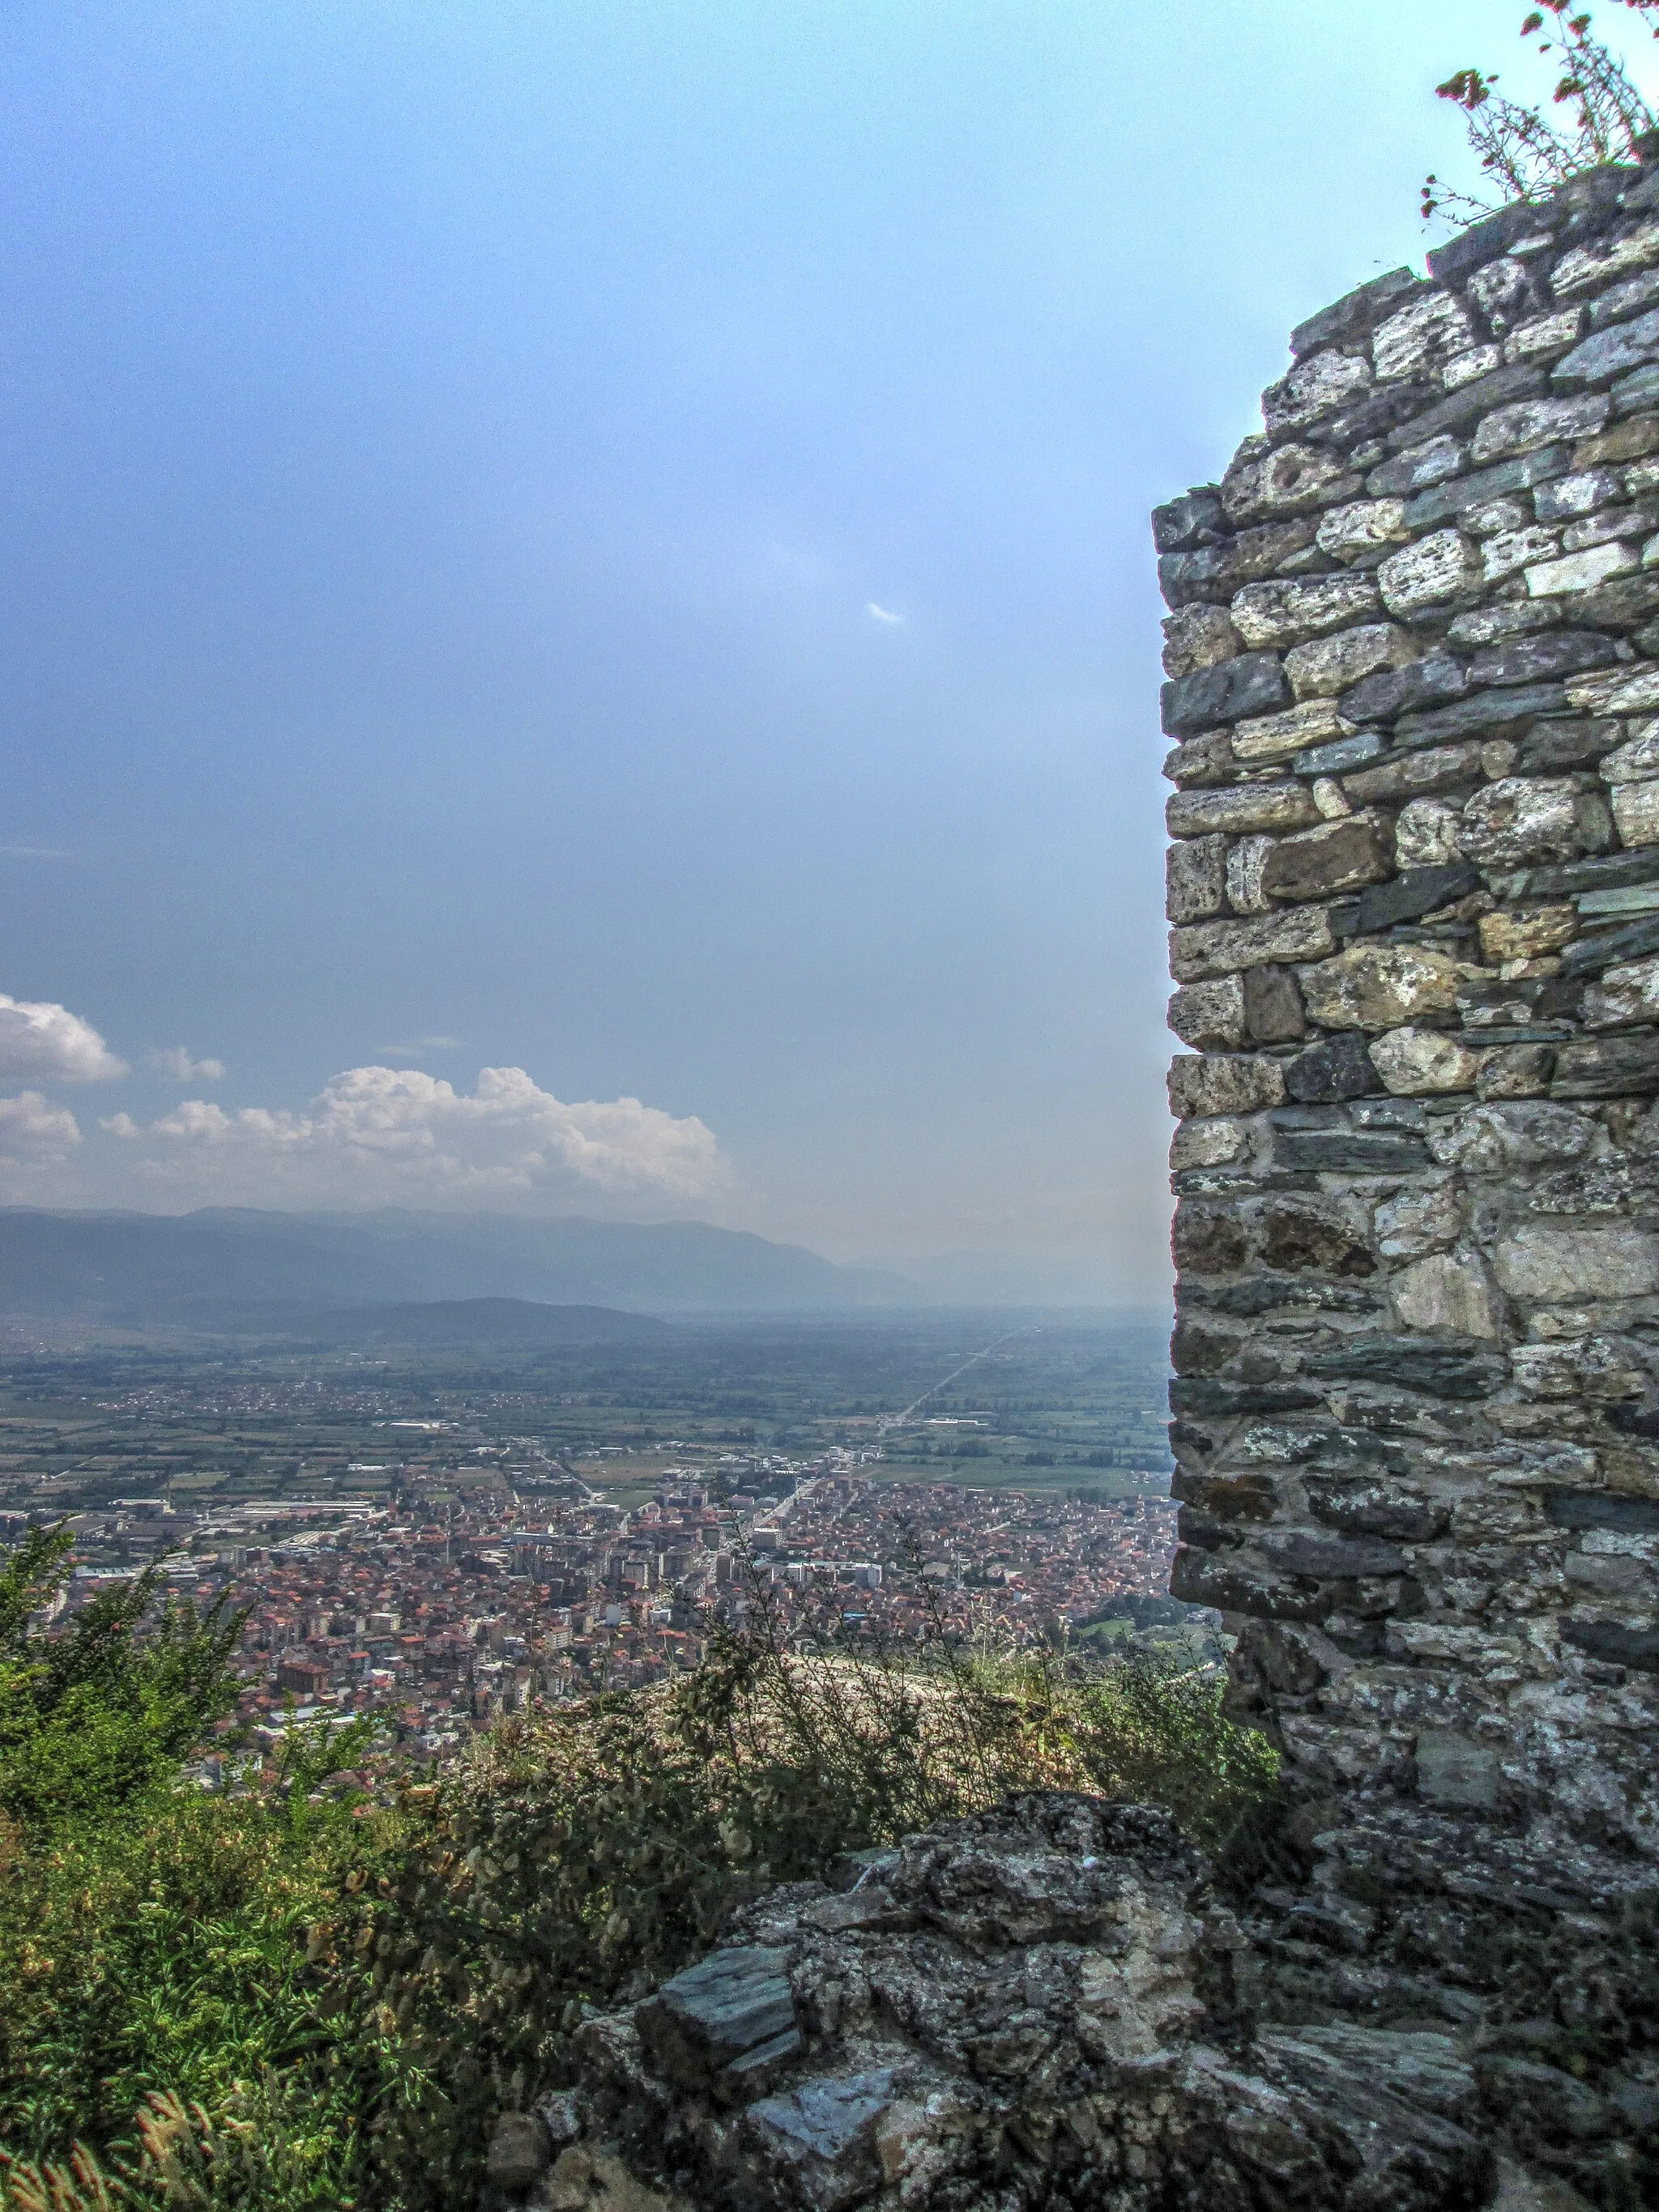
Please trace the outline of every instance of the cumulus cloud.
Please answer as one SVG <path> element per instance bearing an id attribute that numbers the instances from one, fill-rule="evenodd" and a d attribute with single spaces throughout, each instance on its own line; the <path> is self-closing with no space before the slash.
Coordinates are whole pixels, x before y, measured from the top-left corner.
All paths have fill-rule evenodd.
<path id="1" fill-rule="evenodd" d="M 181 1082 L 203 1080 L 216 1081 L 222 1079 L 226 1072 L 224 1062 L 216 1058 L 207 1056 L 199 1060 L 192 1058 L 186 1046 L 153 1048 L 147 1055 L 147 1063 L 153 1069 Z"/>
<path id="2" fill-rule="evenodd" d="M 902 614 L 885 609 L 874 601 L 866 603 L 866 613 L 878 623 L 896 626 L 903 626 L 906 619 Z"/>
<path id="3" fill-rule="evenodd" d="M 518 1068 L 484 1068 L 471 1096 L 423 1072 L 372 1066 L 337 1074 L 304 1111 L 252 1107 L 230 1111 L 202 1098 L 186 1101 L 143 1130 L 151 1176 L 200 1192 L 352 1203 L 467 1200 L 483 1204 L 585 1188 L 611 1195 L 686 1200 L 705 1195 L 726 1181 L 726 1169 L 715 1138 L 701 1119 L 673 1115 L 631 1098 L 566 1104 Z M 125 1135 L 118 1115 L 111 1133 Z"/>
<path id="4" fill-rule="evenodd" d="M 0 1169 L 15 1171 L 58 1165 L 82 1139 L 74 1115 L 67 1109 L 53 1105 L 40 1091 L 26 1091 L 15 1097 L 0 1097 Z"/>
<path id="5" fill-rule="evenodd" d="M 85 1021 L 58 1003 L 21 1001 L 0 993 L 0 1080 L 14 1079 L 76 1082 L 110 1079 L 129 1073 L 125 1063 L 108 1049 L 101 1036 Z"/>

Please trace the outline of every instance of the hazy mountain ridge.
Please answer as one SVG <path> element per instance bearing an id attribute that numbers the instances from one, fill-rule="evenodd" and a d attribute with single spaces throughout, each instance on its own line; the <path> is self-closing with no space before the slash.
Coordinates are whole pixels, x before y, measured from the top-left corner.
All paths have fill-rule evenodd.
<path id="1" fill-rule="evenodd" d="M 624 1224 L 575 1215 L 540 1221 L 483 1213 L 438 1215 L 392 1208 L 360 1215 L 293 1214 L 214 1207 L 181 1215 L 0 1208 L 0 1311 L 22 1316 L 94 1319 L 134 1324 L 234 1325 L 239 1308 L 309 1312 L 487 1299 L 648 1312 L 814 1310 L 916 1301 L 915 1287 L 899 1276 L 839 1267 L 807 1249 L 698 1222 Z"/>

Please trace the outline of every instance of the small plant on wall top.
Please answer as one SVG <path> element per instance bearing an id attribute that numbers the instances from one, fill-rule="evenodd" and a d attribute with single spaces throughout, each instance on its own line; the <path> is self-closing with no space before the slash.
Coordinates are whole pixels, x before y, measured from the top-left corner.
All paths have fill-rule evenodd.
<path id="1" fill-rule="evenodd" d="M 1522 103 L 1498 91 L 1499 73 L 1463 67 L 1437 88 L 1438 96 L 1462 109 L 1470 140 L 1492 192 L 1489 198 L 1447 188 L 1431 173 L 1423 185 L 1422 215 L 1466 223 L 1512 201 L 1540 198 L 1577 174 L 1609 162 L 1638 160 L 1659 120 L 1632 79 L 1626 59 L 1596 35 L 1589 13 L 1571 8 L 1570 0 L 1545 0 L 1522 21 L 1520 32 L 1559 73 L 1548 102 Z M 1659 40 L 1659 0 L 1620 0 L 1622 5 Z"/>

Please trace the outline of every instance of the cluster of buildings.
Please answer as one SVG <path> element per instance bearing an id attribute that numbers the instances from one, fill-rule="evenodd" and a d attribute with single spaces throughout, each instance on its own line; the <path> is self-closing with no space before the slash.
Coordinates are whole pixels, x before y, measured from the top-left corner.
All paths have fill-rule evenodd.
<path id="1" fill-rule="evenodd" d="M 957 1632 L 1030 1642 L 1110 1609 L 1113 1599 L 1165 1590 L 1174 1536 L 1174 1508 L 1153 1497 L 1103 1503 L 1065 1496 L 877 1481 L 858 1453 L 834 1449 L 815 1463 L 727 1455 L 711 1468 L 665 1468 L 656 1497 L 630 1507 L 609 1500 L 556 1460 L 503 1468 L 494 1454 L 464 1481 L 408 1467 L 390 1498 L 273 1498 L 191 1510 L 160 1498 L 127 1498 L 77 1517 L 73 1607 L 106 1581 L 158 1559 L 173 1590 L 246 1612 L 239 1660 L 242 1734 L 271 1753 L 297 1720 L 369 1714 L 406 1756 L 434 1757 L 501 1715 L 605 1687 L 640 1686 L 696 1664 L 714 1620 L 791 1639 L 833 1632 L 894 1642 Z"/>

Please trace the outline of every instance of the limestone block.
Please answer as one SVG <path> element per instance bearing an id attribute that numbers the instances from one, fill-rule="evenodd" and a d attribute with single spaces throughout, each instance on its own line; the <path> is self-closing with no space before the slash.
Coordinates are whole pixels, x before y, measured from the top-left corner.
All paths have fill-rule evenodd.
<path id="1" fill-rule="evenodd" d="M 1243 971 L 1246 1036 L 1257 1043 L 1285 1042 L 1301 1038 L 1306 1030 L 1305 1012 L 1293 972 L 1285 965 L 1264 964 Z"/>
<path id="2" fill-rule="evenodd" d="M 1286 711 L 1239 722 L 1232 733 L 1233 751 L 1239 760 L 1253 764 L 1286 758 L 1312 746 L 1354 734 L 1356 726 L 1341 715 L 1335 699 L 1322 697 L 1309 701 Z"/>
<path id="3" fill-rule="evenodd" d="M 1285 832 L 1310 826 L 1321 818 L 1310 791 L 1300 782 L 1282 782 L 1176 793 L 1165 805 L 1166 828 L 1172 837 L 1194 837 L 1218 833 Z"/>
<path id="4" fill-rule="evenodd" d="M 1474 534 L 1485 540 L 1521 531 L 1532 520 L 1530 510 L 1518 497 L 1496 497 L 1486 504 L 1468 509 L 1464 515 L 1464 526 Z M 1490 575 L 1493 556 L 1491 545 L 1483 545 L 1483 563 Z"/>
<path id="5" fill-rule="evenodd" d="M 1263 416 L 1267 430 L 1273 434 L 1304 428 L 1366 392 L 1372 381 L 1370 367 L 1362 356 L 1328 349 L 1298 361 L 1285 377 L 1262 393 Z"/>
<path id="6" fill-rule="evenodd" d="M 1468 670 L 1462 661 L 1441 647 L 1431 646 L 1426 654 L 1398 668 L 1376 672 L 1341 696 L 1341 709 L 1350 719 L 1367 724 L 1390 724 L 1406 712 L 1423 710 L 1464 696 L 1469 687 Z"/>
<path id="7" fill-rule="evenodd" d="M 1572 391 L 1611 382 L 1614 378 L 1659 356 L 1659 312 L 1651 312 L 1632 320 L 1599 331 L 1567 354 L 1557 365 L 1552 381 L 1562 389 Z"/>
<path id="8" fill-rule="evenodd" d="M 1422 439 L 1370 471 L 1367 478 L 1367 489 L 1376 496 L 1415 495 L 1462 475 L 1467 468 L 1467 447 L 1455 436 L 1443 433 Z"/>
<path id="9" fill-rule="evenodd" d="M 1643 568 L 1651 569 L 1659 556 L 1656 550 L 1657 541 L 1644 534 L 1651 532 L 1659 519 L 1659 512 L 1651 500 L 1636 503 L 1626 503 L 1566 526 L 1561 533 L 1561 547 L 1569 553 L 1614 538 L 1630 539 L 1644 535 Z"/>
<path id="10" fill-rule="evenodd" d="M 1465 854 L 1480 864 L 1492 866 L 1515 866 L 1531 861 L 1569 859 L 1584 849 L 1579 791 L 1571 778 L 1504 777 L 1473 794 L 1463 809 L 1461 838 Z"/>
<path id="11" fill-rule="evenodd" d="M 1244 648 L 1228 612 L 1223 608 L 1200 604 L 1179 609 L 1164 619 L 1163 662 L 1165 675 L 1171 678 L 1183 678 L 1243 655 Z"/>
<path id="12" fill-rule="evenodd" d="M 1613 816 L 1621 845 L 1632 848 L 1640 848 L 1659 843 L 1659 781 L 1647 781 L 1614 785 L 1608 793 Z"/>
<path id="13" fill-rule="evenodd" d="M 1448 1249 L 1456 1241 L 1464 1225 L 1464 1212 L 1456 1188 L 1449 1176 L 1431 1183 L 1407 1188 L 1380 1204 L 1374 1211 L 1373 1222 L 1377 1249 L 1386 1258 L 1416 1258 Z"/>
<path id="14" fill-rule="evenodd" d="M 1551 273 L 1551 289 L 1559 302 L 1589 294 L 1617 278 L 1659 262 L 1659 222 L 1649 222 L 1615 239 L 1599 238 L 1567 252 Z"/>
<path id="15" fill-rule="evenodd" d="M 1659 957 L 1656 957 L 1612 968 L 1587 988 L 1583 1004 L 1583 1021 L 1592 1031 L 1659 1021 Z"/>
<path id="16" fill-rule="evenodd" d="M 1481 421 L 1470 449 L 1470 459 L 1478 466 L 1528 452 L 1558 441 L 1579 439 L 1594 435 L 1605 425 L 1612 402 L 1605 393 L 1582 393 L 1570 397 L 1554 397 L 1522 401 L 1495 409 Z"/>
<path id="17" fill-rule="evenodd" d="M 1355 497 L 1362 489 L 1362 479 L 1348 469 L 1343 458 L 1324 448 L 1291 443 L 1264 454 L 1245 449 L 1228 471 L 1220 489 L 1224 507 L 1235 525 L 1307 514 Z"/>
<path id="18" fill-rule="evenodd" d="M 1476 333 L 1461 302 L 1451 293 L 1437 291 L 1411 302 L 1378 326 L 1373 336 L 1373 362 L 1378 381 L 1426 379 L 1476 343 Z"/>
<path id="19" fill-rule="evenodd" d="M 1504 352 L 1506 362 L 1542 362 L 1556 360 L 1569 351 L 1581 334 L 1583 325 L 1583 310 L 1577 307 L 1556 310 L 1519 324 L 1504 339 Z"/>
<path id="20" fill-rule="evenodd" d="M 1532 959 L 1559 951 L 1576 936 L 1579 925 L 1576 909 L 1570 905 L 1503 908 L 1480 918 L 1479 933 L 1483 956 L 1491 963 Z"/>
<path id="21" fill-rule="evenodd" d="M 1389 1091 L 1395 1095 L 1413 1096 L 1472 1090 L 1480 1065 L 1478 1055 L 1454 1036 L 1441 1031 L 1406 1027 L 1389 1031 L 1371 1042 L 1369 1056 Z"/>
<path id="22" fill-rule="evenodd" d="M 1395 554 L 1383 562 L 1377 573 L 1382 599 L 1391 613 L 1407 616 L 1450 603 L 1470 594 L 1481 585 L 1483 574 L 1480 547 L 1473 539 L 1454 528 L 1438 531 Z"/>
<path id="23" fill-rule="evenodd" d="M 1595 1334 L 1517 1346 L 1512 1359 L 1517 1384 L 1528 1396 L 1547 1400 L 1562 1400 L 1583 1395 L 1601 1403 L 1616 1403 L 1643 1396 L 1648 1379 L 1644 1364 L 1628 1339 L 1609 1334 Z M 1619 1501 L 1595 1496 L 1588 1502 L 1590 1517 L 1619 1511 Z M 1583 1510 L 1572 1511 L 1570 1499 L 1564 1520 L 1577 1526 L 1585 1518 Z"/>
<path id="24" fill-rule="evenodd" d="M 1327 1028 L 1378 1030 L 1397 1028 L 1425 1014 L 1454 1012 L 1456 1001 L 1456 966 L 1449 957 L 1431 947 L 1371 942 L 1356 945 L 1329 960 L 1298 970 L 1304 1002 L 1312 1018 Z"/>
<path id="25" fill-rule="evenodd" d="M 1449 393 L 1497 371 L 1504 364 L 1504 349 L 1495 343 L 1474 347 L 1448 361 L 1443 372 L 1443 388 Z"/>
<path id="26" fill-rule="evenodd" d="M 1297 1199 L 1274 1200 L 1261 1209 L 1258 1224 L 1262 1259 L 1271 1270 L 1343 1278 L 1367 1278 L 1376 1267 L 1364 1234 L 1336 1205 Z"/>
<path id="27" fill-rule="evenodd" d="M 1659 1289 L 1659 1242 L 1636 1227 L 1622 1224 L 1588 1229 L 1568 1229 L 1527 1224 L 1498 1240 L 1492 1261 L 1500 1285 L 1513 1297 L 1549 1303 L 1646 1296 Z"/>
<path id="28" fill-rule="evenodd" d="M 1395 855 L 1401 868 L 1452 864 L 1464 858 L 1461 836 L 1462 809 L 1440 799 L 1422 799 L 1411 800 L 1401 811 L 1395 823 Z"/>
<path id="29" fill-rule="evenodd" d="M 1376 1093 L 1381 1084 L 1362 1041 L 1357 1035 L 1345 1034 L 1321 1041 L 1297 1056 L 1286 1067 L 1286 1086 L 1291 1097 L 1305 1103 L 1334 1103 Z"/>
<path id="30" fill-rule="evenodd" d="M 1589 591 L 1609 580 L 1639 569 L 1642 564 L 1640 544 L 1617 539 L 1528 567 L 1524 571 L 1528 591 L 1534 599 Z"/>
<path id="31" fill-rule="evenodd" d="M 1659 449 L 1659 416 L 1644 413 L 1616 423 L 1596 437 L 1582 441 L 1571 449 L 1573 466 L 1584 469 L 1604 466 L 1616 466 L 1651 455 Z"/>
<path id="32" fill-rule="evenodd" d="M 1547 1044 L 1524 1043 L 1490 1050 L 1483 1054 L 1475 1087 L 1480 1099 L 1508 1099 L 1544 1096 L 1549 1090 L 1555 1061 L 1554 1047 Z"/>
<path id="33" fill-rule="evenodd" d="M 1229 1051 L 1244 1042 L 1245 1028 L 1243 981 L 1237 974 L 1177 988 L 1169 1002 L 1168 1026 L 1186 1043 L 1200 1052 Z"/>
<path id="34" fill-rule="evenodd" d="M 1231 610 L 1232 621 L 1249 648 L 1281 648 L 1363 622 L 1379 611 L 1376 583 L 1367 574 L 1344 574 L 1300 580 L 1268 581 L 1247 585 L 1234 596 Z"/>
<path id="35" fill-rule="evenodd" d="M 1218 836 L 1174 843 L 1166 849 L 1166 915 L 1172 923 L 1189 923 L 1219 913 L 1225 903 L 1225 872 L 1229 840 Z"/>
<path id="36" fill-rule="evenodd" d="M 1607 468 L 1577 472 L 1538 488 L 1534 497 L 1534 513 L 1540 522 L 1570 521 L 1582 518 L 1619 501 L 1625 495 L 1625 479 L 1618 473 Z"/>
<path id="37" fill-rule="evenodd" d="M 1176 1118 L 1248 1114 L 1279 1104 L 1285 1097 L 1283 1073 L 1276 1061 L 1255 1056 L 1180 1055 L 1172 1062 L 1168 1081 L 1170 1108 Z"/>
<path id="38" fill-rule="evenodd" d="M 1239 839 L 1229 852 L 1226 872 L 1227 902 L 1234 913 L 1241 915 L 1259 915 L 1273 911 L 1273 902 L 1262 888 L 1263 870 L 1278 841 L 1267 836 L 1251 836 Z"/>
<path id="39" fill-rule="evenodd" d="M 1342 779 L 1347 797 L 1363 805 L 1413 799 L 1468 785 L 1480 780 L 1487 771 L 1487 757 L 1493 749 L 1491 744 L 1472 743 L 1411 750 Z M 1514 765 L 1515 748 L 1510 747 L 1507 764 Z"/>
<path id="40" fill-rule="evenodd" d="M 1371 812 L 1354 813 L 1273 842 L 1261 871 L 1261 887 L 1268 897 L 1294 902 L 1320 899 L 1383 880 L 1395 872 L 1387 820 Z"/>
<path id="41" fill-rule="evenodd" d="M 1278 573 L 1282 564 L 1313 543 L 1316 526 L 1310 518 L 1269 523 L 1214 544 L 1164 554 L 1158 562 L 1158 579 L 1166 603 L 1172 606 L 1224 598 L 1245 581 Z"/>
<path id="42" fill-rule="evenodd" d="M 1551 559 L 1561 551 L 1560 534 L 1535 525 L 1519 528 L 1505 528 L 1487 538 L 1481 549 L 1483 581 L 1491 586 L 1534 564 Z M 1479 530 L 1479 520 L 1472 518 L 1472 526 Z"/>
<path id="43" fill-rule="evenodd" d="M 1233 761 L 1229 732 L 1218 729 L 1175 746 L 1167 755 L 1162 766 L 1162 775 L 1181 787 L 1227 784 L 1238 780 L 1237 764 Z"/>
<path id="44" fill-rule="evenodd" d="M 1236 1273 L 1246 1264 L 1248 1246 L 1243 1224 L 1231 1207 L 1198 1205 L 1184 1200 L 1176 1206 L 1172 1231 L 1172 1249 L 1176 1268 L 1182 1274 L 1215 1275 Z"/>
<path id="45" fill-rule="evenodd" d="M 1551 1101 L 1486 1103 L 1429 1127 L 1425 1133 L 1430 1153 L 1437 1164 L 1480 1174 L 1509 1174 L 1517 1168 L 1582 1158 L 1591 1150 L 1600 1132 L 1597 1122 L 1586 1115 Z"/>
<path id="46" fill-rule="evenodd" d="M 1250 1147 L 1249 1123 L 1231 1116 L 1187 1120 L 1176 1127 L 1170 1146 L 1170 1162 L 1171 1171 L 1233 1165 L 1247 1155 Z"/>
<path id="47" fill-rule="evenodd" d="M 1334 698 L 1364 678 L 1383 670 L 1407 665 L 1418 657 L 1419 647 L 1409 633 L 1391 623 L 1373 623 L 1340 630 L 1331 635 L 1295 646 L 1285 656 L 1285 670 L 1297 699 Z"/>
<path id="48" fill-rule="evenodd" d="M 1506 253 L 1487 263 L 1470 277 L 1467 291 L 1482 316 L 1500 337 L 1511 331 L 1531 295 L 1531 276 L 1525 260 Z"/>
<path id="49" fill-rule="evenodd" d="M 1568 681 L 1566 690 L 1569 703 L 1580 711 L 1607 718 L 1659 712 L 1659 662 L 1624 665 L 1591 673 Z"/>
<path id="50" fill-rule="evenodd" d="M 1188 735 L 1224 726 L 1243 717 L 1267 712 L 1290 702 L 1290 691 L 1280 661 L 1273 653 L 1245 653 L 1196 668 L 1193 672 L 1173 678 L 1161 688 L 1162 726 L 1170 735 Z"/>
<path id="51" fill-rule="evenodd" d="M 1316 536 L 1317 547 L 1331 558 L 1348 562 L 1380 547 L 1405 541 L 1411 534 L 1406 518 L 1406 501 L 1398 496 L 1357 501 L 1330 509 L 1321 520 Z"/>
<path id="52" fill-rule="evenodd" d="M 1659 1039 L 1640 1029 L 1632 1033 L 1583 1037 L 1559 1046 L 1551 1089 L 1553 1098 L 1620 1099 L 1649 1097 L 1659 1091 Z"/>
<path id="53" fill-rule="evenodd" d="M 1492 1337 L 1498 1333 L 1492 1291 L 1477 1264 L 1444 1253 L 1420 1258 L 1394 1277 L 1389 1285 L 1397 1316 L 1405 1328 L 1425 1330 L 1443 1330 L 1467 1336 Z"/>
<path id="54" fill-rule="evenodd" d="M 1659 721 L 1650 720 L 1637 725 L 1626 741 L 1605 755 L 1598 771 L 1609 786 L 1650 781 L 1659 777 Z"/>
<path id="55" fill-rule="evenodd" d="M 1272 962 L 1296 962 L 1321 957 L 1334 946 L 1328 914 L 1321 908 L 1301 907 L 1255 918 L 1203 923 L 1170 932 L 1170 969 L 1176 981 L 1184 983 L 1199 981 Z"/>
<path id="56" fill-rule="evenodd" d="M 1164 553 L 1194 545 L 1202 535 L 1215 533 L 1225 525 L 1217 489 L 1212 484 L 1197 487 L 1153 509 L 1152 515 L 1152 533 L 1157 551 Z"/>

